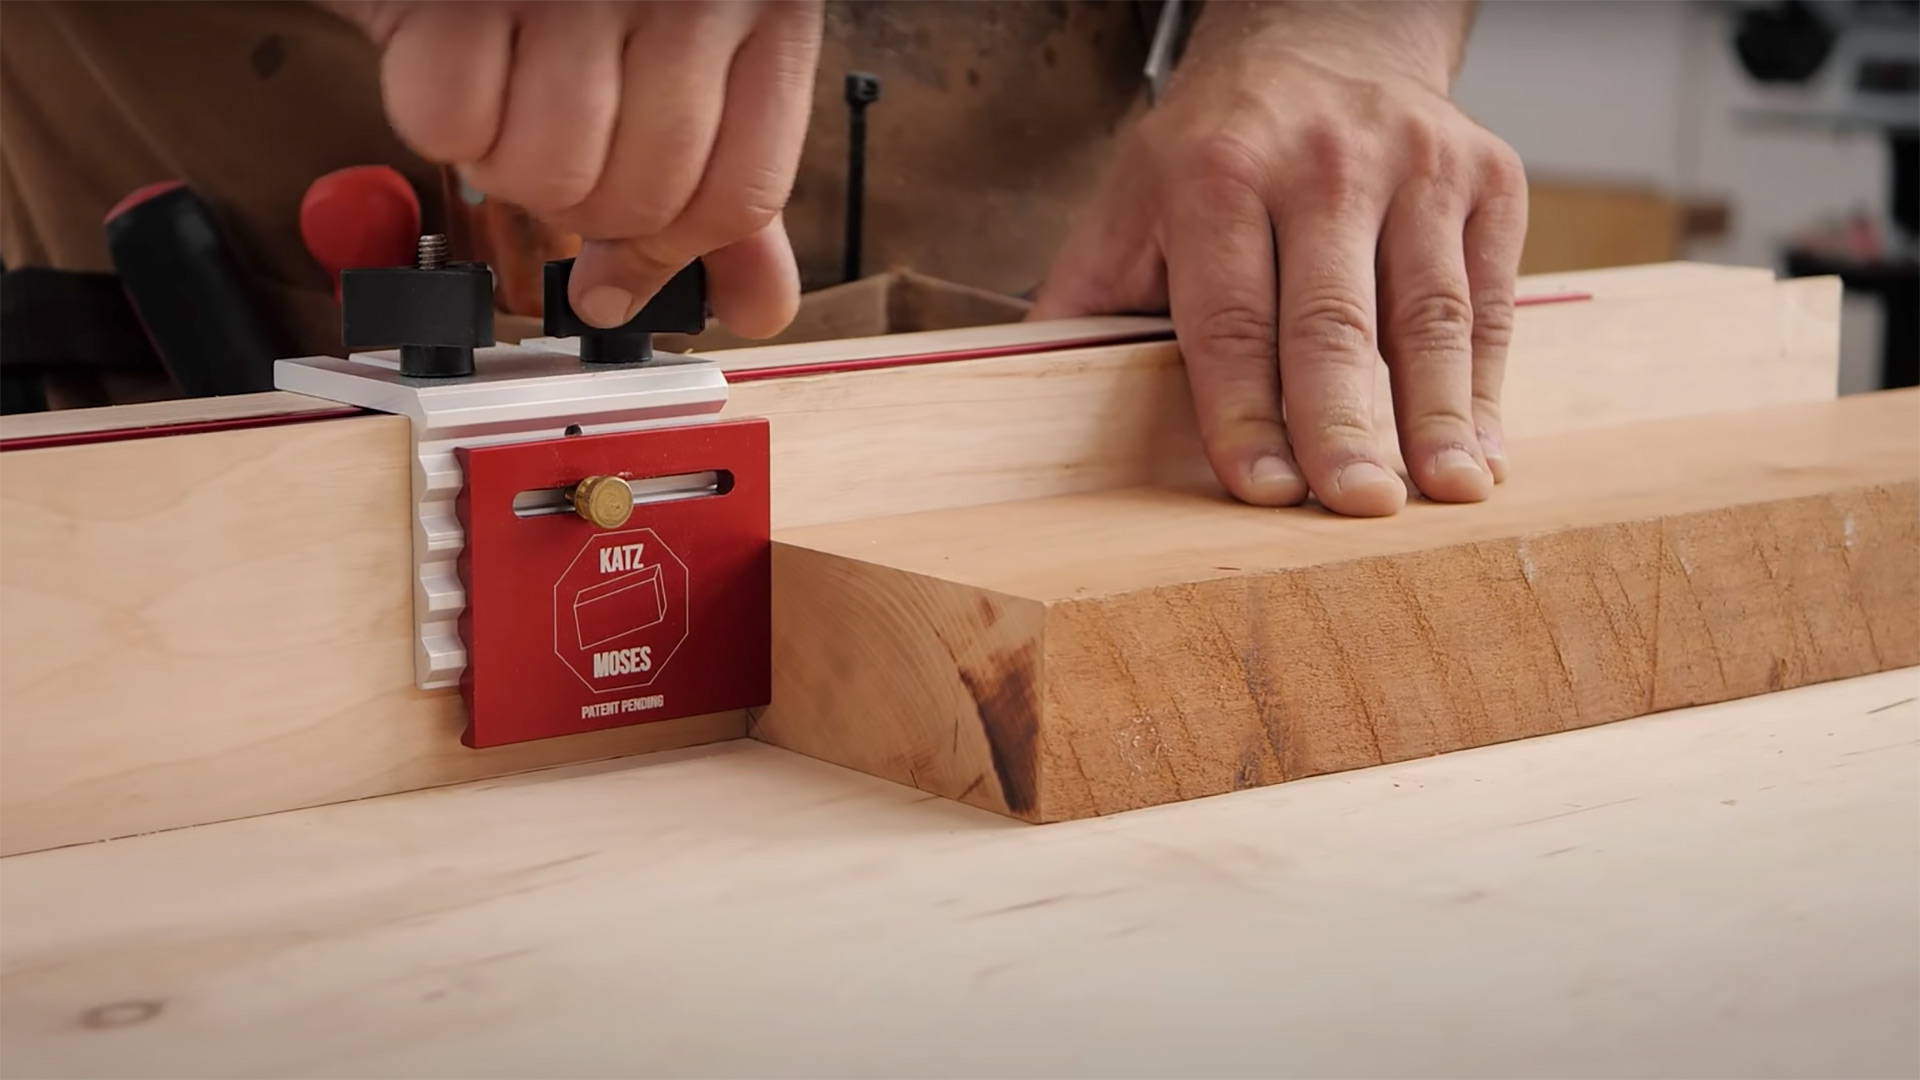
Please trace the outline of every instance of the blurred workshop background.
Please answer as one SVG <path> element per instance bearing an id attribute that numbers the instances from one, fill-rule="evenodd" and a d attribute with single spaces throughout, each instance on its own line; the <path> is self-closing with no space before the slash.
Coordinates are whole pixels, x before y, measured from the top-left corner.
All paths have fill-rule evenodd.
<path id="1" fill-rule="evenodd" d="M 540 332 L 541 267 L 579 247 L 515 207 L 486 199 L 402 149 L 380 113 L 373 51 L 356 31 L 305 8 L 79 5 L 56 12 L 7 3 L 0 122 L 0 236 L 15 237 L 35 196 L 83 242 L 9 250 L 0 339 L 0 413 L 269 389 L 274 356 L 342 351 L 332 275 L 338 268 L 411 261 L 420 231 L 448 234 L 454 259 L 483 259 L 495 270 L 496 335 L 505 342 Z M 1455 93 L 1460 105 L 1520 151 L 1533 187 L 1525 273 L 1690 259 L 1844 278 L 1842 392 L 1914 384 L 1920 349 L 1916 336 L 1916 138 L 1920 131 L 1920 0 L 1483 0 Z M 1150 42 L 1182 13 L 1157 0 L 994 9 L 966 4 L 861 3 L 829 4 L 813 123 L 786 218 L 810 292 L 783 342 L 1015 320 L 1125 121 L 1145 108 Z M 165 93 L 196 80 L 201 94 L 243 103 L 218 116 L 218 136 L 176 146 L 146 130 L 193 135 L 203 123 L 166 106 Z M 998 74 L 1028 69 L 1038 40 L 1058 82 L 1085 97 L 1008 118 L 1030 90 Z M 966 206 L 980 219 L 1019 221 L 1018 229 L 957 229 L 928 205 Z M 76 128 L 128 154 L 46 153 Z M 74 27 L 126 69 L 70 89 L 60 82 L 99 76 Z M 137 320 L 126 299 L 151 286 L 173 321 Z M 718 326 L 662 347 L 712 349 L 741 343 Z M 30 176 L 7 159 L 38 144 L 40 169 Z M 175 34 L 171 48 L 149 49 L 139 27 Z M 187 252 L 167 236 L 223 238 Z M 362 248 L 374 242 L 399 254 L 369 261 Z M 1003 152 L 976 154 L 983 131 Z M 145 100 L 119 93 L 119 84 L 143 86 Z"/>
<path id="2" fill-rule="evenodd" d="M 1623 2 L 1619 0 L 1489 0 L 1482 5 L 1455 96 L 1464 109 L 1514 145 L 1528 165 L 1533 206 L 1523 272 L 1543 272 L 1680 258 L 1771 267 L 1788 274 L 1840 274 L 1846 282 L 1841 390 L 1853 392 L 1916 382 L 1916 271 L 1916 136 L 1920 131 L 1920 4 L 1913 0 Z"/>

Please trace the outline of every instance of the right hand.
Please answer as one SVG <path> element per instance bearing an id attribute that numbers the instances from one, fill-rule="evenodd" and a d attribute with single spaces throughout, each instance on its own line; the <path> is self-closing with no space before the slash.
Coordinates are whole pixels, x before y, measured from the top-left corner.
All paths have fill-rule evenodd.
<path id="1" fill-rule="evenodd" d="M 677 271 L 695 258 L 705 258 L 712 310 L 734 332 L 756 338 L 782 330 L 797 310 L 800 278 L 780 214 L 792 185 L 808 118 L 821 34 L 820 0 L 668 0 L 664 2 L 476 4 L 405 0 L 340 0 L 324 5 L 361 26 L 382 52 L 382 82 L 387 113 L 397 133 L 424 158 L 456 166 L 468 183 L 489 196 L 515 203 L 584 240 L 571 281 L 570 301 L 585 321 L 602 327 L 624 323 Z"/>

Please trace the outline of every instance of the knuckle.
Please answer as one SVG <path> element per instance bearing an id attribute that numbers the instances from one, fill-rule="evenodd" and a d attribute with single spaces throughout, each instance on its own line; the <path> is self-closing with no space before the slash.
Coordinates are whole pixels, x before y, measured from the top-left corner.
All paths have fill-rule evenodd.
<path id="1" fill-rule="evenodd" d="M 1226 398 L 1210 415 L 1201 418 L 1210 437 L 1225 437 L 1236 434 L 1268 435 L 1279 423 L 1277 402 L 1261 393 L 1262 389 L 1249 385 L 1237 388 L 1243 391 Z"/>
<path id="2" fill-rule="evenodd" d="M 776 44 L 769 68 L 773 84 L 788 92 L 810 95 L 821 38 L 822 21 L 817 11 L 808 11 L 802 3 L 783 3 L 774 5 L 776 12 Z"/>
<path id="3" fill-rule="evenodd" d="M 1181 158 L 1185 164 L 1181 179 L 1189 184 L 1206 185 L 1226 184 L 1257 190 L 1266 184 L 1268 172 L 1264 159 L 1247 141 L 1232 133 L 1217 131 L 1196 138 Z"/>
<path id="4" fill-rule="evenodd" d="M 413 95 L 403 98 L 390 95 L 389 113 L 395 132 L 421 157 L 436 163 L 477 163 L 483 158 L 494 141 L 498 125 L 498 114 L 465 115 L 439 102 Z"/>
<path id="5" fill-rule="evenodd" d="M 1401 149 L 1410 176 L 1431 180 L 1450 180 L 1455 172 L 1457 156 L 1452 139 L 1440 124 L 1425 116 L 1413 115 L 1402 120 L 1400 133 Z"/>
<path id="6" fill-rule="evenodd" d="M 1524 197 L 1527 189 L 1527 180 L 1524 165 L 1517 152 L 1503 141 L 1493 137 L 1483 167 L 1486 186 L 1494 193 L 1512 196 Z"/>
<path id="7" fill-rule="evenodd" d="M 1374 322 L 1365 305 L 1347 291 L 1321 290 L 1309 294 L 1299 302 L 1288 327 L 1286 344 L 1292 348 L 1306 350 L 1323 359 L 1360 361 L 1369 360 L 1374 342 Z"/>
<path id="8" fill-rule="evenodd" d="M 750 235 L 768 226 L 780 213 L 786 203 L 790 188 L 790 180 L 771 167 L 753 170 L 732 180 L 723 190 L 705 224 L 724 243 Z"/>
<path id="9" fill-rule="evenodd" d="M 1196 415 L 1203 443 L 1216 449 L 1255 444 L 1284 443 L 1285 437 L 1277 395 L 1268 387 L 1263 391 L 1250 385 L 1238 387 L 1235 393 L 1222 395 L 1211 408 L 1198 411 Z"/>
<path id="10" fill-rule="evenodd" d="M 1359 138 L 1349 128 L 1329 121 L 1318 121 L 1308 125 L 1302 136 L 1305 153 L 1306 180 L 1313 190 L 1328 202 L 1338 204 L 1348 201 L 1360 191 L 1368 173 L 1367 156 Z"/>
<path id="11" fill-rule="evenodd" d="M 635 236 L 653 236 L 665 231 L 679 215 L 684 205 L 683 200 L 655 199 L 643 200 L 621 208 L 622 228 L 618 231 Z"/>
<path id="12" fill-rule="evenodd" d="M 579 206 L 591 197 L 598 183 L 598 171 L 587 167 L 549 166 L 536 170 L 534 178 L 524 180 L 514 185 L 518 195 L 512 200 L 537 213 L 554 215 Z"/>
<path id="13" fill-rule="evenodd" d="M 624 192 L 611 192 L 603 188 L 556 219 L 582 234 L 629 237 L 633 238 L 654 236 L 663 232 L 678 218 L 684 207 L 684 200 L 663 189 L 655 189 L 640 197 Z"/>
<path id="14" fill-rule="evenodd" d="M 731 32 L 733 25 L 747 5 L 735 5 L 700 3 L 672 3 L 656 5 L 634 5 L 636 17 L 642 19 L 648 43 L 657 42 L 663 47 L 676 50 L 685 49 L 702 38 Z"/>
<path id="15" fill-rule="evenodd" d="M 1205 364 L 1221 361 L 1270 360 L 1276 356 L 1275 331 L 1272 318 L 1252 305 L 1244 303 L 1228 303 L 1210 308 L 1200 317 L 1195 328 L 1196 347 L 1194 361 Z"/>
<path id="16" fill-rule="evenodd" d="M 1473 418 L 1465 411 L 1455 406 L 1438 406 L 1407 418 L 1405 422 L 1408 441 L 1415 446 L 1439 450 L 1449 445 L 1465 448 L 1475 429 Z"/>
<path id="17" fill-rule="evenodd" d="M 1496 300 L 1483 301 L 1472 308 L 1470 320 L 1471 324 L 1470 340 L 1475 350 L 1497 350 L 1503 353 L 1511 344 L 1515 322 L 1514 307 L 1510 297 Z"/>
<path id="18" fill-rule="evenodd" d="M 1450 358 L 1464 353 L 1475 327 L 1474 310 L 1467 297 L 1456 290 L 1440 288 L 1420 291 L 1399 306 L 1391 323 L 1400 359 L 1417 361 L 1428 358 Z"/>
<path id="19" fill-rule="evenodd" d="M 754 234 L 772 222 L 778 211 L 754 203 L 732 203 L 727 208 L 715 212 L 700 231 L 709 237 L 708 243 L 714 247 L 724 246 Z"/>
<path id="20" fill-rule="evenodd" d="M 1324 404 L 1311 428 L 1312 435 L 1322 453 L 1343 453 L 1349 456 L 1363 457 L 1373 454 L 1375 443 L 1371 415 L 1349 401 Z"/>

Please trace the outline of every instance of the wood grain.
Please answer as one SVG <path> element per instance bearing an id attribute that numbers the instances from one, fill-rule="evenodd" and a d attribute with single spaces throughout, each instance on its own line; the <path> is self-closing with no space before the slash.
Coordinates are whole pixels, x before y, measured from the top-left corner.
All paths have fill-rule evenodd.
<path id="1" fill-rule="evenodd" d="M 280 391 L 262 393 L 156 401 L 96 408 L 68 409 L 34 413 L 9 414 L 0 418 L 0 439 L 29 439 L 112 431 L 128 431 L 185 424 L 307 414 L 337 410 L 340 405 L 302 394 Z"/>
<path id="2" fill-rule="evenodd" d="M 837 1076 L 1916 1076 L 1920 1067 L 1912 1020 L 1920 1007 L 1920 829 L 1915 829 L 1914 778 L 1920 767 L 1920 670 L 1909 669 L 1559 735 L 1038 830 L 748 741 L 395 796 L 11 858 L 0 864 L 0 1070 L 13 1077 L 781 1076 L 806 1063 Z M 1397 1010 L 1383 1038 L 1381 1006 Z"/>
<path id="3" fill-rule="evenodd" d="M 1708 292 L 1727 294 L 1755 290 L 1767 304 L 1775 281 L 1766 268 L 1677 262 L 1525 276 L 1518 281 L 1520 295 L 1590 294 L 1598 302 L 1524 307 L 1517 312 L 1515 361 L 1523 369 L 1531 356 L 1553 357 L 1567 346 L 1579 347 L 1586 332 L 1613 324 L 1617 333 L 1644 326 L 1652 353 L 1665 357 L 1664 335 L 1684 324 L 1706 326 L 1718 346 L 1736 349 L 1759 329 L 1764 353 L 1779 353 L 1787 340 L 1767 334 L 1776 320 L 1715 319 L 1720 303 L 1689 302 L 1687 296 Z M 983 348 L 1067 339 L 1101 333 L 1171 330 L 1167 319 L 1138 317 L 1099 317 L 1031 323 L 1008 323 L 934 332 L 923 331 L 723 349 L 708 354 L 730 371 L 821 361 L 909 354 L 917 350 Z M 23 438 L 132 429 L 170 423 L 269 416 L 333 409 L 335 405 L 295 394 L 267 393 L 0 416 L 0 438 Z M 826 291 L 850 290 L 866 298 L 871 308 L 855 321 L 904 326 L 920 321 L 980 317 L 978 309 L 950 312 L 940 306 L 948 300 L 965 301 L 964 288 L 907 273 L 877 276 Z M 1673 302 L 1629 320 L 1612 318 L 1610 302 L 1643 297 L 1664 298 Z M 1796 290 L 1827 291 L 1835 313 L 1840 292 L 1834 279 L 1801 279 L 1781 285 Z M 1823 300 L 1811 328 L 1816 349 L 1832 349 L 1834 328 L 1818 321 L 1838 317 L 1825 311 Z"/>
<path id="4" fill-rule="evenodd" d="M 457 747 L 456 697 L 415 691 L 411 683 L 405 420 L 363 415 L 297 425 L 0 453 L 0 852 L 16 852 L 738 735 L 741 715 L 667 723 L 479 753 Z M 1202 474 L 1177 349 L 1152 343 L 737 384 L 726 415 L 769 417 L 773 441 L 773 521 L 778 528 L 1154 483 Z M 1596 302 L 1522 308 L 1510 385 L 1516 433 L 1831 396 L 1838 346 L 1832 281 L 1774 283 L 1765 272 L 1684 265 L 1546 278 L 1530 288 L 1592 290 Z M 1063 330 L 1014 325 L 923 335 L 914 347 L 965 346 Z M 816 343 L 724 354 L 740 369 L 835 355 L 835 347 Z M 1661 345 L 1681 320 L 1703 324 L 1684 355 Z M 884 338 L 839 345 L 845 355 L 902 347 Z M 67 431 L 112 426 L 111 416 L 75 417 Z M 1516 456 L 1521 474 L 1541 466 Z"/>
<path id="5" fill-rule="evenodd" d="M 345 422 L 0 454 L 3 616 L 0 620 L 0 791 L 4 791 L 4 850 L 10 852 L 354 798 L 557 764 L 735 737 L 744 730 L 740 713 L 706 716 L 480 751 L 458 745 L 463 722 L 457 693 L 423 693 L 412 688 L 410 559 L 405 519 L 407 447 L 405 427 Z M 133 447 L 164 448 L 143 468 Z"/>
<path id="6" fill-rule="evenodd" d="M 751 731 L 766 741 L 1034 822 L 1084 817 L 1578 727 L 1920 663 L 1920 390 L 1545 438 L 1525 445 L 1534 467 L 1481 508 L 1419 504 L 1393 520 L 1362 524 L 1312 510 L 1254 510 L 1197 490 L 1130 489 L 783 531 L 776 538 L 775 700 Z"/>

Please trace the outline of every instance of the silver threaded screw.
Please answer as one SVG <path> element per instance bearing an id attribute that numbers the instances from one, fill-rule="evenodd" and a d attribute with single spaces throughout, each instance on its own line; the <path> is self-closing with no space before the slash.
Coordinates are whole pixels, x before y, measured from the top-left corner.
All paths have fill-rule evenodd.
<path id="1" fill-rule="evenodd" d="M 419 269 L 427 270 L 440 269 L 445 265 L 448 245 L 445 234 L 426 234 L 419 237 L 417 248 L 417 265 Z"/>

